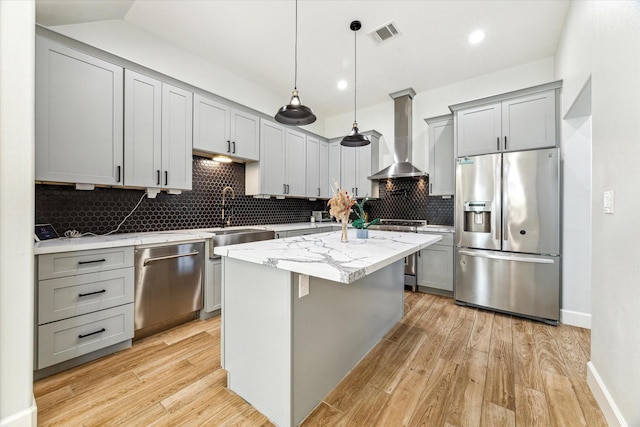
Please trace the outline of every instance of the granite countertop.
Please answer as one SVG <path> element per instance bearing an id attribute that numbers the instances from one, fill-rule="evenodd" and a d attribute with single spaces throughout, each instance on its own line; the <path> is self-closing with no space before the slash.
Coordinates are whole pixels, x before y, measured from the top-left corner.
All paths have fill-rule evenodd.
<path id="1" fill-rule="evenodd" d="M 440 240 L 440 235 L 369 230 L 369 239 L 357 239 L 355 229 L 350 229 L 348 233 L 349 243 L 340 243 L 341 231 L 336 231 L 282 239 L 270 240 L 227 246 L 215 247 L 214 252 L 218 255 L 259 264 L 267 265 L 280 269 L 343 283 L 350 283 L 391 264 Z"/>

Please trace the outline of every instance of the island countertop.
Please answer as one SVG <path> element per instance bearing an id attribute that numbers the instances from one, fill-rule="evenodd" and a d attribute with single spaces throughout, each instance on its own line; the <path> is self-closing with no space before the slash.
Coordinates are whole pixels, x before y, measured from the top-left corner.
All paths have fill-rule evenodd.
<path id="1" fill-rule="evenodd" d="M 369 230 L 369 239 L 356 239 L 355 230 L 349 229 L 349 242 L 345 243 L 340 242 L 341 231 L 336 231 L 282 239 L 270 240 L 227 246 L 216 247 L 214 251 L 217 255 L 269 266 L 297 273 L 348 284 L 389 265 L 440 240 L 442 236 L 427 234 Z"/>

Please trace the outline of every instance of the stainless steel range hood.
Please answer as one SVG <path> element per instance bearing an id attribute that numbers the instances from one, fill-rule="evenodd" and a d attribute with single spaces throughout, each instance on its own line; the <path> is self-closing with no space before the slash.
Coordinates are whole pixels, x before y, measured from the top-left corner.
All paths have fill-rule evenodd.
<path id="1" fill-rule="evenodd" d="M 368 178 L 374 180 L 383 180 L 393 178 L 405 178 L 425 176 L 428 175 L 411 164 L 412 150 L 412 99 L 416 94 L 417 93 L 411 88 L 389 94 L 394 100 L 394 163 L 369 177 Z"/>

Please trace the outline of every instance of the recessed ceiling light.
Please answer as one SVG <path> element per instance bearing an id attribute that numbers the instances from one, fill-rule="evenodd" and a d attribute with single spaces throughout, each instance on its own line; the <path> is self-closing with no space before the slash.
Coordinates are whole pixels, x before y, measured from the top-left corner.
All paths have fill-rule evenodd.
<path id="1" fill-rule="evenodd" d="M 345 90 L 348 86 L 348 84 L 346 80 L 340 80 L 337 84 L 338 89 L 343 90 Z"/>
<path id="2" fill-rule="evenodd" d="M 484 39 L 485 35 L 484 31 L 480 30 L 476 30 L 470 34 L 468 39 L 469 43 L 474 44 L 476 44 L 480 42 Z"/>

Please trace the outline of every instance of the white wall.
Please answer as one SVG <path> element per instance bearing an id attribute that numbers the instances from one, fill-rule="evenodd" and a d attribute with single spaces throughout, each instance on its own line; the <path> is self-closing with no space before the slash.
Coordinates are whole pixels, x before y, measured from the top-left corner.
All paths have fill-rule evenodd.
<path id="1" fill-rule="evenodd" d="M 36 424 L 36 409 L 32 391 L 33 329 L 33 281 L 34 149 L 34 47 L 35 4 L 33 0 L 18 1 L 0 1 L 0 336 L 0 426 L 28 426 Z"/>
<path id="2" fill-rule="evenodd" d="M 451 113 L 447 106 L 463 102 L 546 83 L 553 81 L 553 58 L 547 58 L 520 66 L 485 75 L 428 91 L 417 93 L 413 100 L 413 164 L 424 171 L 428 170 L 428 128 L 424 119 Z M 389 102 L 356 111 L 360 130 L 375 129 L 383 135 L 380 141 L 380 169 L 393 163 L 393 149 L 394 117 L 393 100 L 389 97 Z M 353 112 L 328 118 L 324 122 L 324 135 L 331 138 L 346 135 L 352 128 Z M 407 88 L 397 88 L 398 91 Z"/>
<path id="3" fill-rule="evenodd" d="M 563 194 L 563 241 L 562 255 L 563 284 L 561 322 L 591 329 L 591 268 L 591 212 L 591 146 L 592 142 L 591 125 L 591 115 L 562 120 Z"/>
<path id="4" fill-rule="evenodd" d="M 592 343 L 589 382 L 611 425 L 640 426 L 640 340 L 637 332 L 640 328 L 640 267 L 637 244 L 640 240 L 640 229 L 637 225 L 640 213 L 640 84 L 640 1 L 592 1 L 571 3 L 556 60 L 556 77 L 564 80 L 563 105 L 567 110 L 590 75 L 592 84 L 592 268 Z M 602 194 L 607 187 L 615 190 L 615 214 L 603 214 Z"/>
<path id="5" fill-rule="evenodd" d="M 214 64 L 203 59 L 123 20 L 113 20 L 49 27 L 52 30 L 158 72 L 202 89 L 273 117 L 278 108 L 290 100 L 290 93 L 276 94 L 237 76 L 219 65 Z M 322 123 L 318 121 L 302 128 L 319 134 L 323 134 Z"/>

